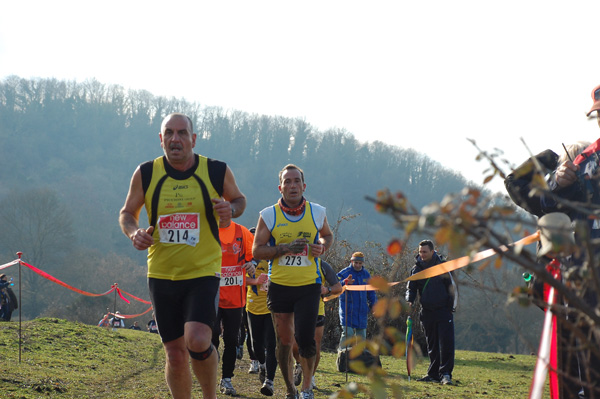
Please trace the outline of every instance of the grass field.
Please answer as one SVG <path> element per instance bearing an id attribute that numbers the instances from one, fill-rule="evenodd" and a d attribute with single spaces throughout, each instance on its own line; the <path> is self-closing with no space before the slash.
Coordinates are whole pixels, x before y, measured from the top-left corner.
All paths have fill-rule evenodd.
<path id="1" fill-rule="evenodd" d="M 164 378 L 164 356 L 159 336 L 142 331 L 124 330 L 113 331 L 58 319 L 44 318 L 23 323 L 23 344 L 19 363 L 18 322 L 0 323 L 0 398 L 166 398 L 170 397 Z M 409 383 L 406 372 L 405 358 L 381 357 L 383 369 L 386 373 L 384 380 L 388 386 L 395 385 L 404 398 L 527 398 L 535 356 L 511 355 L 479 352 L 457 351 L 453 387 L 414 381 L 426 372 L 428 360 L 420 358 Z M 316 398 L 326 398 L 337 393 L 350 383 L 368 384 L 368 377 L 337 372 L 335 364 L 336 353 L 323 353 L 317 377 Z M 249 360 L 246 353 L 243 359 L 238 361 L 233 382 L 240 398 L 266 398 L 259 393 L 260 384 L 256 374 L 248 374 Z M 279 369 L 275 381 L 275 398 L 284 398 L 285 391 Z M 201 397 L 199 386 L 195 381 L 193 397 Z M 368 398 L 368 394 L 360 393 L 355 397 Z M 219 398 L 229 397 L 218 393 Z"/>

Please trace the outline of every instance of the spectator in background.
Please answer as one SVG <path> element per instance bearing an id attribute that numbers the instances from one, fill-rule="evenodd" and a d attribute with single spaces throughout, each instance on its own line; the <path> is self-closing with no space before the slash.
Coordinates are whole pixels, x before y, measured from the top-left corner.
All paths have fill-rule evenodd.
<path id="1" fill-rule="evenodd" d="M 109 325 L 111 326 L 113 331 L 118 328 L 126 328 L 124 320 L 119 311 L 116 311 L 116 312 L 113 317 L 109 319 Z"/>
<path id="2" fill-rule="evenodd" d="M 152 318 L 147 324 L 147 328 L 148 332 L 158 334 L 158 329 L 154 313 L 152 313 Z"/>
<path id="3" fill-rule="evenodd" d="M 576 295 L 582 298 L 586 305 L 593 309 L 599 309 L 597 274 L 593 271 L 597 266 L 600 250 L 596 243 L 600 236 L 600 221 L 589 214 L 600 206 L 600 189 L 598 176 L 600 175 L 600 138 L 587 147 L 578 157 L 559 164 L 555 171 L 547 180 L 551 193 L 542 195 L 540 203 L 544 214 L 559 212 L 567 214 L 575 227 L 575 242 L 582 250 L 577 251 L 569 258 L 559 258 L 564 269 L 562 275 L 570 289 L 574 290 Z M 576 368 L 569 364 L 559 365 L 561 375 L 565 373 L 571 378 L 567 378 L 567 395 L 583 397 L 597 397 L 600 390 L 600 357 L 597 350 L 600 342 L 598 327 L 586 317 L 579 316 L 576 311 L 569 310 L 565 331 L 575 332 L 572 337 L 561 335 L 561 341 L 567 341 L 567 345 L 575 350 L 579 363 Z M 588 118 L 594 113 L 600 128 L 600 84 L 593 89 L 591 94 L 593 105 L 587 114 Z M 581 387 L 574 386 L 571 382 L 576 376 L 581 378 Z M 571 204 L 564 202 L 568 200 Z"/>
<path id="4" fill-rule="evenodd" d="M 418 293 L 420 296 L 421 308 L 420 319 L 425 333 L 430 364 L 426 375 L 418 380 L 424 382 L 440 382 L 444 385 L 452 385 L 452 374 L 454 366 L 455 352 L 454 326 L 453 315 L 457 305 L 458 296 L 456 286 L 451 272 L 423 280 L 408 281 L 405 299 L 412 308 Z M 421 271 L 446 261 L 435 251 L 433 242 L 429 240 L 424 240 L 419 243 L 419 253 L 416 257 L 416 263 L 410 272 L 411 276 Z"/>
<path id="5" fill-rule="evenodd" d="M 138 323 L 139 322 L 135 321 L 132 326 L 129 327 L 129 329 L 136 330 L 141 330 L 141 328 Z"/>
<path id="6" fill-rule="evenodd" d="M 339 350 L 347 349 L 348 339 L 359 336 L 364 340 L 366 339 L 366 333 L 368 314 L 377 301 L 377 297 L 375 291 L 347 291 L 340 296 L 339 309 L 339 314 L 342 331 L 341 337 L 339 345 Z M 337 276 L 342 282 L 342 286 L 351 285 L 366 285 L 371 277 L 370 273 L 364 267 L 365 255 L 361 252 L 353 252 L 349 266 L 339 272 Z"/>
<path id="7" fill-rule="evenodd" d="M 107 314 L 104 315 L 102 319 L 98 322 L 98 326 L 101 327 L 106 327 L 106 328 L 110 327 L 109 316 L 108 312 Z"/>
<path id="8" fill-rule="evenodd" d="M 504 182 L 508 194 L 514 203 L 535 216 L 540 217 L 544 214 L 542 210 L 540 199 L 540 190 L 534 190 L 541 187 L 541 182 L 536 180 L 536 174 L 540 179 L 554 172 L 557 167 L 563 164 L 568 160 L 573 160 L 585 149 L 592 143 L 585 141 L 579 141 L 565 147 L 566 151 L 561 152 L 560 156 L 553 151 L 548 149 L 528 159 L 508 174 Z"/>
<path id="9" fill-rule="evenodd" d="M 11 288 L 13 279 L 8 280 L 8 277 L 3 273 L 0 277 L 0 319 L 6 321 L 10 321 L 12 316 L 13 311 L 18 308 L 18 302 L 16 296 Z"/>
<path id="10" fill-rule="evenodd" d="M 570 160 L 575 160 L 579 154 L 585 150 L 591 143 L 586 141 L 579 141 L 573 144 L 566 145 L 560 156 L 549 149 L 529 158 L 510 173 L 504 181 L 507 192 L 514 203 L 533 215 L 540 218 L 544 215 L 541 199 L 542 178 L 549 179 L 556 174 L 556 168 Z M 558 359 L 558 367 L 564 374 L 559 372 L 559 390 L 564 397 L 574 397 L 582 390 L 580 381 L 569 377 L 580 373 L 579 359 L 571 351 L 573 336 L 564 317 L 558 317 L 557 335 L 561 338 L 557 342 L 559 354 Z M 544 283 L 534 275 L 530 275 L 528 285 L 530 294 L 536 299 L 539 307 L 545 311 L 543 304 L 544 295 Z M 541 241 L 539 241 L 536 248 L 537 256 L 537 262 L 544 267 L 554 259 L 548 254 L 541 254 Z M 552 184 L 551 180 L 548 185 Z"/>

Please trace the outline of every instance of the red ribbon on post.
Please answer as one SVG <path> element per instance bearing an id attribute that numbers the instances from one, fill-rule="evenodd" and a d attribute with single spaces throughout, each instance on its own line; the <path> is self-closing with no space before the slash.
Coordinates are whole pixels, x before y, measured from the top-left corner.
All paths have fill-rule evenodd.
<path id="1" fill-rule="evenodd" d="M 114 291 L 116 287 L 112 286 L 110 290 L 104 293 L 100 294 L 96 294 L 81 290 L 70 285 L 39 269 L 34 266 L 27 263 L 23 261 L 19 261 L 22 265 L 27 267 L 42 277 L 46 278 L 46 279 L 64 287 L 68 289 L 83 295 L 94 297 L 103 296 L 108 294 Z"/>
<path id="2" fill-rule="evenodd" d="M 551 307 L 557 302 L 557 298 L 554 287 L 544 283 L 544 299 L 546 303 L 545 316 L 535 368 L 529 395 L 529 399 L 540 399 L 542 398 L 546 377 L 549 372 L 550 397 L 553 399 L 559 399 L 559 388 L 557 371 L 558 365 L 557 324 L 557 316 L 552 312 Z M 556 279 L 561 279 L 560 264 L 559 260 L 553 259 L 546 267 L 547 271 Z"/>
<path id="3" fill-rule="evenodd" d="M 114 287 L 115 287 L 117 293 L 121 299 L 125 301 L 125 302 L 129 304 L 131 302 L 123 296 L 120 289 L 115 285 Z"/>
<path id="4" fill-rule="evenodd" d="M 125 295 L 137 301 L 151 305 L 150 301 L 142 299 L 127 292 L 119 288 L 116 283 L 112 285 L 110 290 L 100 294 L 93 293 L 82 290 L 72 286 L 64 282 L 44 271 L 36 267 L 21 260 L 22 252 L 16 252 L 19 258 L 7 263 L 0 265 L 0 270 L 7 268 L 14 265 L 19 264 L 28 268 L 42 277 L 63 287 L 82 295 L 93 297 L 105 296 L 115 291 L 124 302 L 129 303 L 131 302 L 123 295 Z M 147 310 L 142 313 L 134 315 L 119 315 L 119 317 L 126 318 L 134 318 L 145 314 L 152 310 L 152 305 Z"/>

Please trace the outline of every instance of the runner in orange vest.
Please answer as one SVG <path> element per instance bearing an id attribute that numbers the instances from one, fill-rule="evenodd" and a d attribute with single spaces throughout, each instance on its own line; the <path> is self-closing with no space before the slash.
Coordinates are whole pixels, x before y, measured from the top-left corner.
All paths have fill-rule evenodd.
<path id="1" fill-rule="evenodd" d="M 218 350 L 219 344 L 219 337 L 222 331 L 224 347 L 222 359 L 222 377 L 219 385 L 221 393 L 233 396 L 237 394 L 231 382 L 234 373 L 236 358 L 236 349 L 238 342 L 238 335 L 242 321 L 242 310 L 246 303 L 246 274 L 253 275 L 255 271 L 255 264 L 252 258 L 252 252 L 253 236 L 247 228 L 236 223 L 227 221 L 227 225 L 220 224 L 219 230 L 222 252 L 222 262 L 219 295 L 219 304 L 216 321 L 213 330 L 212 343 Z"/>

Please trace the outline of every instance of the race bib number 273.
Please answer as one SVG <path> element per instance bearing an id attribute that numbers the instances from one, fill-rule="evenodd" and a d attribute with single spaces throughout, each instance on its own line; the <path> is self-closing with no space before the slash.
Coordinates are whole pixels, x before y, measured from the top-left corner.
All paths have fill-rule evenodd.
<path id="1" fill-rule="evenodd" d="M 199 241 L 199 234 L 200 230 L 198 213 L 180 213 L 178 214 L 164 215 L 159 217 L 157 224 L 161 243 L 180 244 L 195 246 Z"/>
<path id="2" fill-rule="evenodd" d="M 308 256 L 309 248 L 307 244 L 303 251 L 297 254 L 289 254 L 279 257 L 279 266 L 298 266 L 303 267 L 310 266 L 311 262 Z"/>

